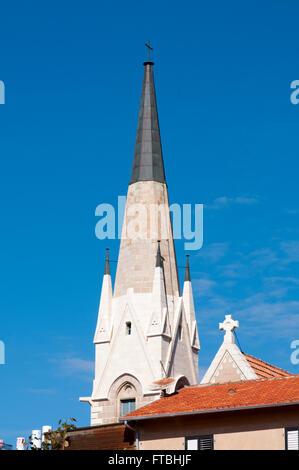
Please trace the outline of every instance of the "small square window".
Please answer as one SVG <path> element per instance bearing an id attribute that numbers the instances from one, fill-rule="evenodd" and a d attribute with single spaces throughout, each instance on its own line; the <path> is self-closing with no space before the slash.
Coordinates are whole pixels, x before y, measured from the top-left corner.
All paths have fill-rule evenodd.
<path id="1" fill-rule="evenodd" d="M 197 436 L 187 437 L 185 440 L 185 449 L 188 450 L 213 450 L 214 446 L 213 443 L 214 439 L 213 435 L 205 435 L 203 436 Z"/>

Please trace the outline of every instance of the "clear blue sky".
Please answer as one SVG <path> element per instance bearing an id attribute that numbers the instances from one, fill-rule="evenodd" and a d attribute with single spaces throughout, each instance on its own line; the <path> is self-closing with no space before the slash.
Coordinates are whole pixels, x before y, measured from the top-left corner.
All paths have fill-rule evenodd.
<path id="1" fill-rule="evenodd" d="M 14 445 L 16 436 L 27 436 L 44 424 L 56 424 L 59 418 L 73 416 L 81 426 L 89 424 L 89 406 L 78 402 L 78 397 L 90 395 L 94 354 L 92 341 L 96 321 L 106 246 L 111 247 L 111 256 L 116 260 L 119 242 L 99 241 L 94 234 L 96 206 L 103 202 L 116 203 L 118 195 L 125 195 L 131 171 L 145 51 L 144 42 L 151 38 L 154 51 L 156 89 L 166 172 L 171 203 L 204 203 L 204 247 L 190 258 L 198 316 L 201 345 L 199 363 L 201 374 L 210 363 L 223 338 L 217 326 L 227 312 L 240 321 L 238 336 L 244 351 L 296 373 L 299 367 L 290 363 L 290 341 L 299 338 L 298 159 L 299 106 L 290 103 L 290 81 L 299 79 L 298 58 L 298 3 L 294 1 L 206 2 L 191 1 L 85 2 L 52 0 L 51 2 L 17 1 L 2 3 L 0 15 L 0 79 L 6 84 L 6 104 L 0 106 L 1 293 L 0 298 L 1 323 L 0 338 L 6 345 L 6 364 L 0 366 L 0 438 Z M 179 265 L 184 263 L 183 241 L 176 243 Z"/>

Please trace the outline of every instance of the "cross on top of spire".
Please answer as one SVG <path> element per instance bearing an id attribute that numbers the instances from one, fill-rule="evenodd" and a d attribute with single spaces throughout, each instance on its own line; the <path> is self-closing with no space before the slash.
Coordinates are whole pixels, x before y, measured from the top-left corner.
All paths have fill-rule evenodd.
<path id="1" fill-rule="evenodd" d="M 163 159 L 157 107 L 154 81 L 153 70 L 153 62 L 144 62 L 144 73 L 140 104 L 135 146 L 133 165 L 130 184 L 142 181 L 153 181 L 162 183 L 166 183 Z M 148 42 L 147 44 L 148 50 L 152 49 Z"/>
<path id="2" fill-rule="evenodd" d="M 146 44 L 145 42 L 145 46 L 147 47 L 148 51 L 148 62 L 150 62 L 150 51 L 154 49 L 150 46 L 150 40 L 148 40 Z"/>
<path id="3" fill-rule="evenodd" d="M 234 343 L 234 337 L 233 333 L 234 329 L 239 327 L 239 321 L 237 321 L 233 320 L 232 315 L 225 315 L 225 319 L 223 323 L 219 323 L 219 329 L 225 331 L 224 342 L 227 343 Z"/>

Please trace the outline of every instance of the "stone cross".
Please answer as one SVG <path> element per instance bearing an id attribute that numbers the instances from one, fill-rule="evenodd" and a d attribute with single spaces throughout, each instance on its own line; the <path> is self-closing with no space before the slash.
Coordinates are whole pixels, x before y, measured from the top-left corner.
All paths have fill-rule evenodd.
<path id="1" fill-rule="evenodd" d="M 224 342 L 234 344 L 234 337 L 233 333 L 234 329 L 239 327 L 239 321 L 236 321 L 232 319 L 232 315 L 225 315 L 225 319 L 223 323 L 219 323 L 219 329 L 221 330 L 225 330 Z"/>

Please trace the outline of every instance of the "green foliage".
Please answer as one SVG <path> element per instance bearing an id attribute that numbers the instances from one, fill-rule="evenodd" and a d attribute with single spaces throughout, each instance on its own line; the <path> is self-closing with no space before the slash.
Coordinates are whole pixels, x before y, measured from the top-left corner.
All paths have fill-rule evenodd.
<path id="1" fill-rule="evenodd" d="M 45 439 L 42 443 L 41 450 L 62 450 L 69 446 L 67 435 L 69 431 L 76 429 L 74 422 L 76 422 L 76 418 L 70 418 L 70 419 L 63 422 L 60 418 L 57 429 L 48 432 L 44 434 Z M 32 435 L 29 438 L 29 443 L 31 447 L 31 450 L 38 450 L 34 444 L 32 440 Z M 28 449 L 28 443 L 27 446 Z"/>

